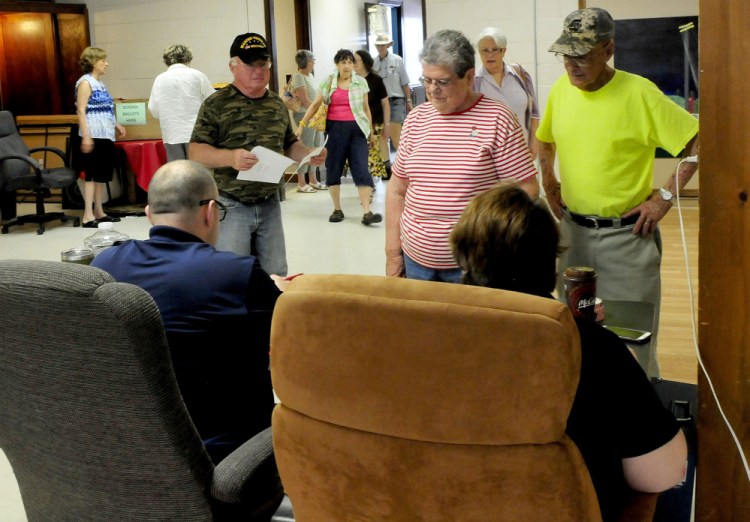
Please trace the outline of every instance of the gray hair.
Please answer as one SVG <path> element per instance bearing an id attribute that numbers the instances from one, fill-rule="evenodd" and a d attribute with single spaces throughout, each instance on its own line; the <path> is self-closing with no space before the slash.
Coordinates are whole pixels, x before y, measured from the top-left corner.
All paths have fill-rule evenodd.
<path id="1" fill-rule="evenodd" d="M 419 56 L 423 65 L 431 65 L 452 68 L 459 78 L 463 78 L 469 70 L 475 67 L 475 50 L 467 38 L 461 32 L 453 30 L 441 30 L 428 37 Z"/>
<path id="2" fill-rule="evenodd" d="M 211 171 L 204 166 L 196 162 L 188 160 L 175 160 L 167 163 L 158 169 L 154 175 L 148 187 L 148 204 L 152 214 L 163 214 L 168 213 L 185 214 L 197 212 L 201 200 L 215 198 L 218 190 Z"/>
<path id="3" fill-rule="evenodd" d="M 478 50 L 481 40 L 485 38 L 492 38 L 495 42 L 498 47 L 503 49 L 507 47 L 507 39 L 504 33 L 499 29 L 495 27 L 485 27 L 479 34 L 476 40 L 476 44 L 475 45 Z"/>
<path id="4" fill-rule="evenodd" d="M 295 55 L 295 61 L 298 68 L 302 69 L 308 66 L 309 61 L 313 60 L 314 56 L 312 52 L 308 50 L 298 50 Z"/>
<path id="5" fill-rule="evenodd" d="M 164 50 L 163 57 L 164 63 L 168 66 L 175 64 L 188 64 L 192 61 L 193 57 L 191 50 L 187 46 L 180 44 L 176 44 L 168 47 Z"/>

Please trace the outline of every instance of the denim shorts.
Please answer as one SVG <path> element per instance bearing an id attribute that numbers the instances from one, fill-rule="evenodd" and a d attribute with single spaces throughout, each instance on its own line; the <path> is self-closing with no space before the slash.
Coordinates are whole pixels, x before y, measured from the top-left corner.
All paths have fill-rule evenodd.
<path id="1" fill-rule="evenodd" d="M 391 122 L 398 123 L 403 123 L 406 117 L 406 102 L 405 98 L 401 97 L 390 97 L 389 100 L 390 104 L 391 116 Z"/>

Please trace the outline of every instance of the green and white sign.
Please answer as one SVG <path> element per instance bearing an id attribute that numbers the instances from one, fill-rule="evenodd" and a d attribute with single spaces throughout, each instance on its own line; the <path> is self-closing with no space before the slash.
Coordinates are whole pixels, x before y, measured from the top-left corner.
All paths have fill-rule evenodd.
<path id="1" fill-rule="evenodd" d="M 116 103 L 116 116 L 117 122 L 123 125 L 146 125 L 147 114 L 146 116 L 147 107 L 145 102 L 131 102 L 127 103 Z"/>

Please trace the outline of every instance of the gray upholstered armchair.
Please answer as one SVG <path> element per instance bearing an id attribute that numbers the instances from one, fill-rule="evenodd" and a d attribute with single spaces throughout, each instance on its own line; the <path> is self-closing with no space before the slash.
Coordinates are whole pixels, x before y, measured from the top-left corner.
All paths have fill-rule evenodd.
<path id="1" fill-rule="evenodd" d="M 16 474 L 28 520 L 269 520 L 284 496 L 275 469 L 270 428 L 253 438 L 215 467 L 208 457 L 181 398 L 174 375 L 159 311 L 149 295 L 137 286 L 114 282 L 107 273 L 92 267 L 68 263 L 8 260 L 0 262 L 0 430 L 0 445 Z M 278 520 L 291 520 L 290 515 L 278 514 Z"/>

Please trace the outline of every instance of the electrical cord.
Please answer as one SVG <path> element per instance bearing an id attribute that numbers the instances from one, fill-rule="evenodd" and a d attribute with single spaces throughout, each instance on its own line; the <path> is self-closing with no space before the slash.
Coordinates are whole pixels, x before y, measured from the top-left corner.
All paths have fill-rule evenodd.
<path id="1" fill-rule="evenodd" d="M 695 309 L 695 303 L 685 231 L 680 200 L 679 187 L 676 175 L 676 180 L 675 184 L 676 188 L 675 198 L 677 202 L 677 206 L 683 252 L 687 274 L 687 282 L 690 301 L 692 332 L 695 351 L 700 369 L 705 377 L 720 414 L 732 437 L 740 455 L 748 479 L 750 482 L 750 466 L 746 457 L 740 441 L 724 411 L 715 389 L 713 383 L 703 362 L 698 343 L 697 328 L 694 309 Z M 681 160 L 677 166 L 677 173 L 682 163 L 686 162 L 691 163 L 697 163 L 698 159 L 697 155 L 695 156 L 689 156 Z"/>

